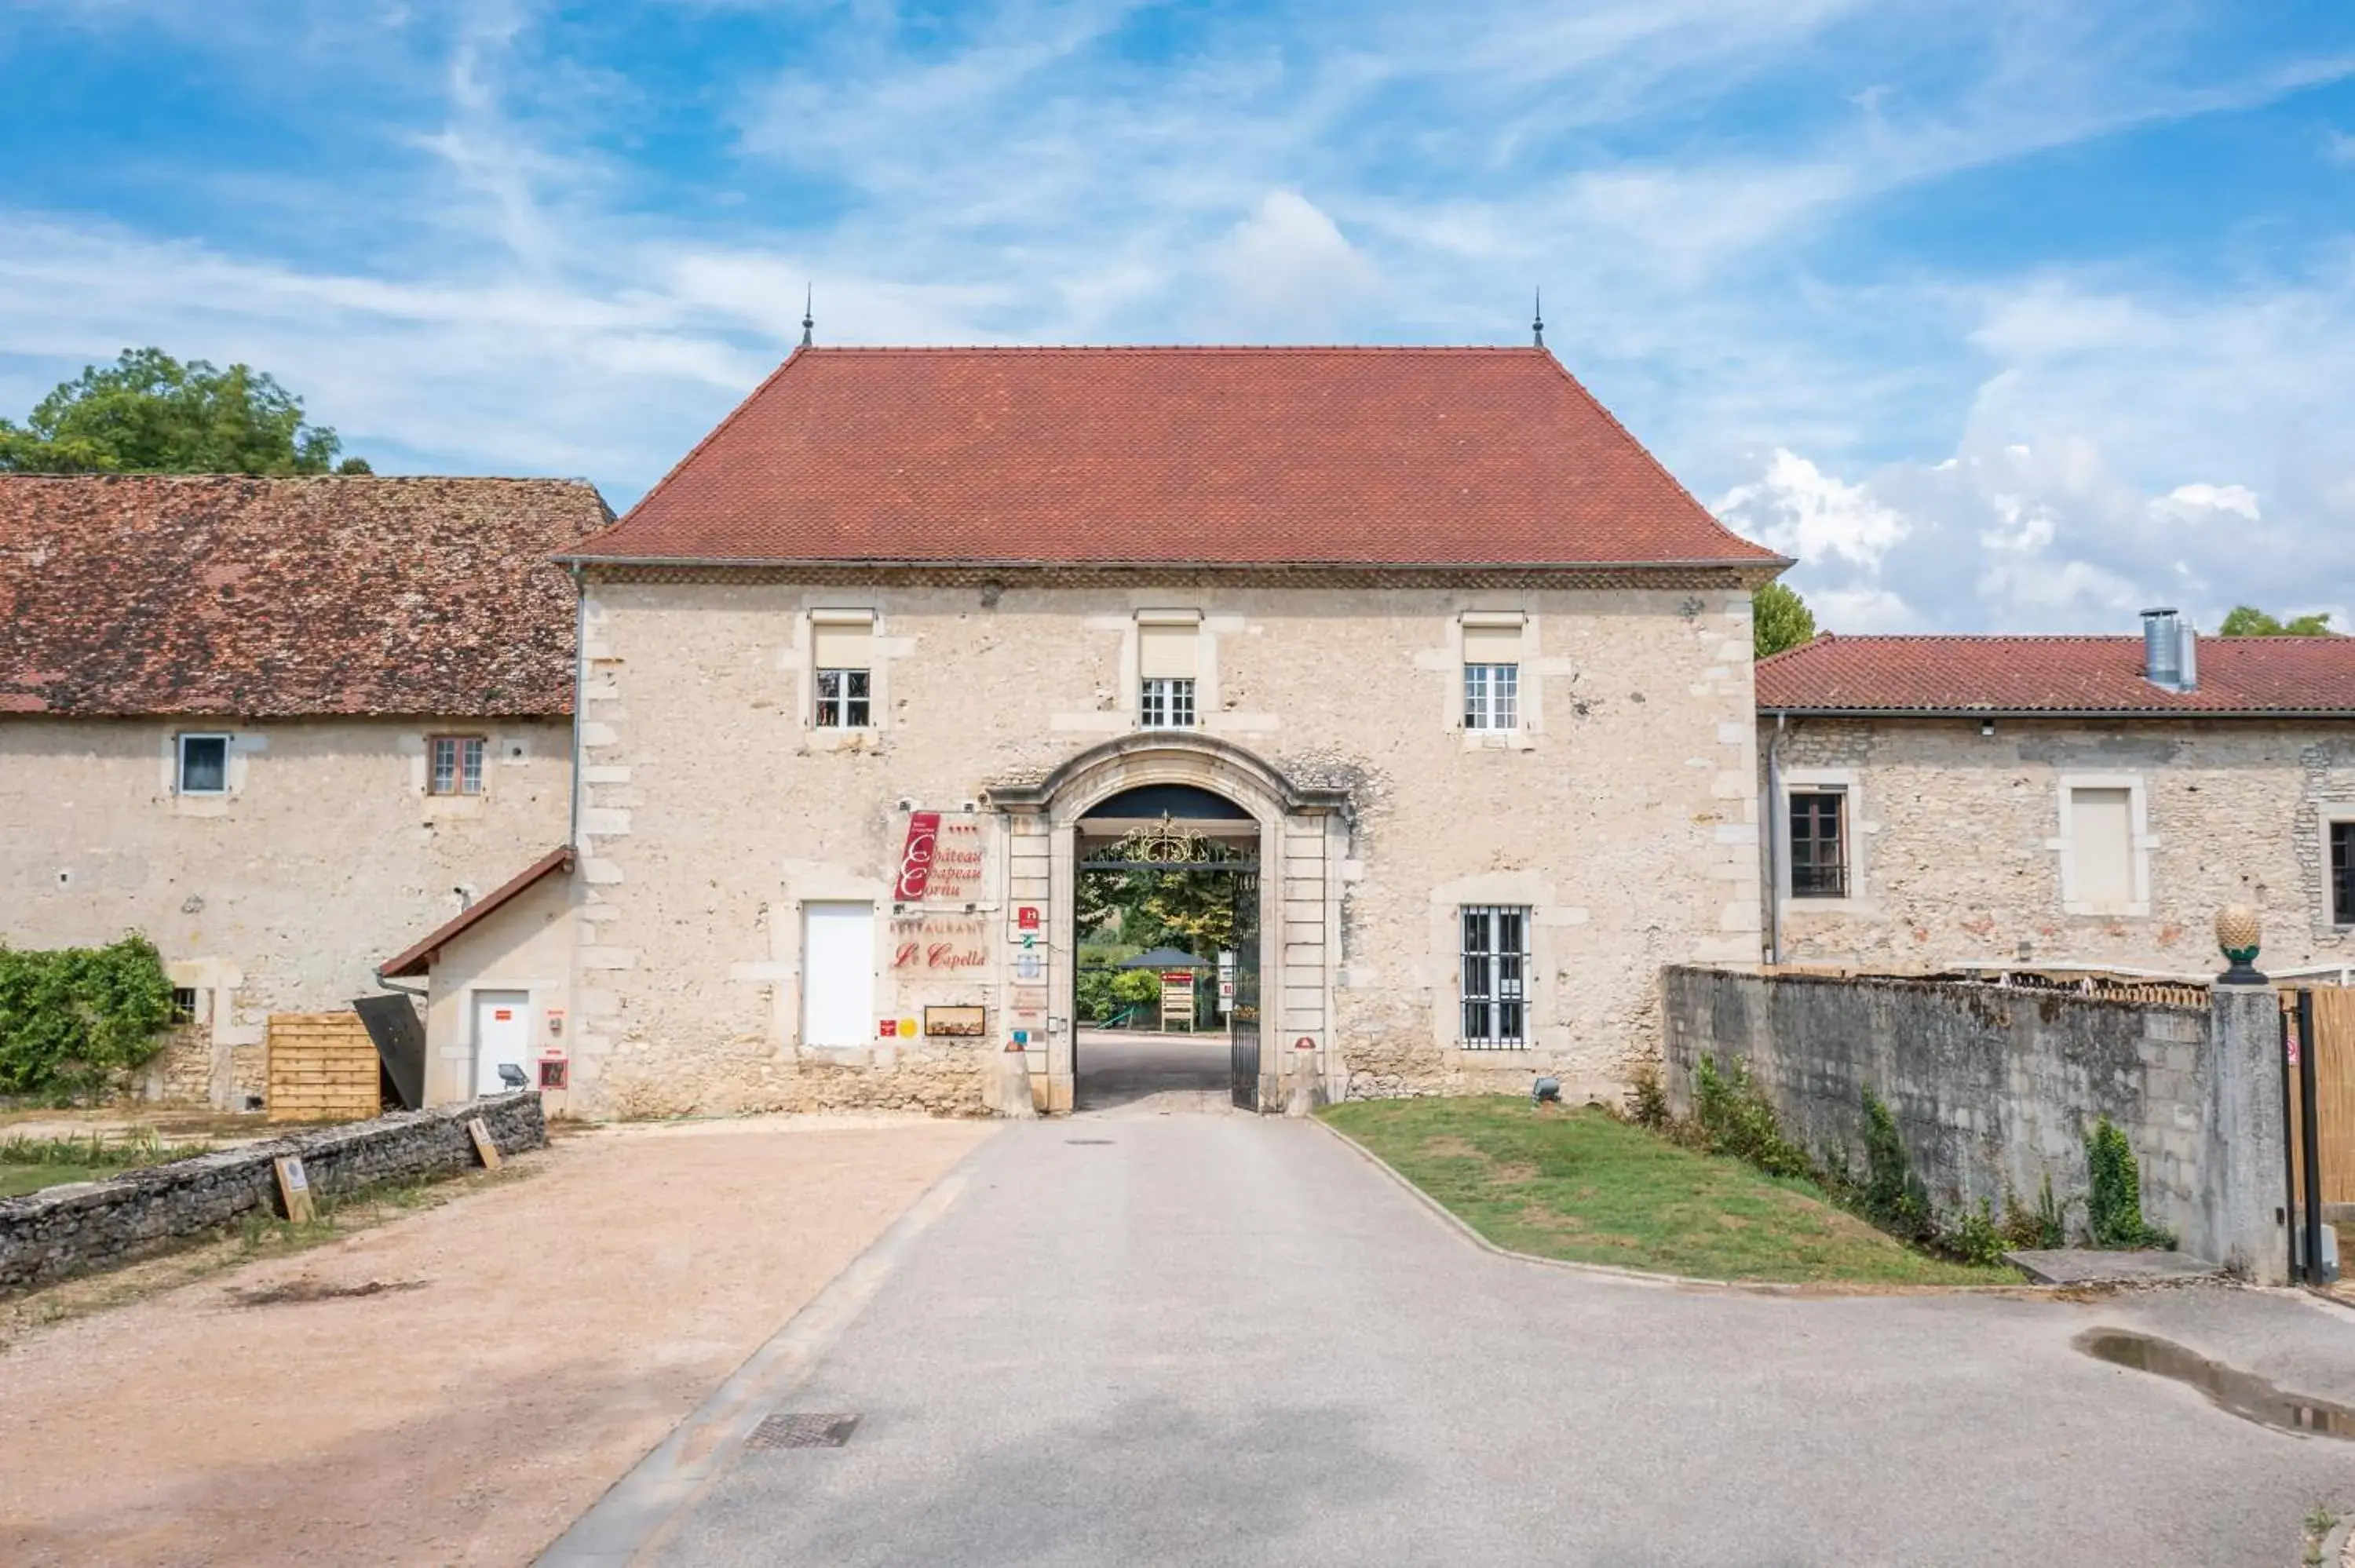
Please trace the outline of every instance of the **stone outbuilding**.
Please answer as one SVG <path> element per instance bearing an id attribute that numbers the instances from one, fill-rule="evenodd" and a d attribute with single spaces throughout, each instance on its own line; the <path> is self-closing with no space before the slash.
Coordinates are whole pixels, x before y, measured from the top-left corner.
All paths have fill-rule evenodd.
<path id="1" fill-rule="evenodd" d="M 2219 967 L 2211 921 L 2222 905 L 2246 903 L 2264 917 L 2264 969 L 2277 976 L 2340 971 L 2355 953 L 2355 637 L 2200 638 L 2171 611 L 2152 611 L 2138 636 L 1823 636 L 1757 664 L 1760 783 L 1773 831 L 1762 849 L 1768 959 L 1897 970 L 2073 966 L 2200 976 Z"/>
<path id="2" fill-rule="evenodd" d="M 552 1114 L 570 1105 L 568 1020 L 574 950 L 575 853 L 559 845 L 379 968 L 385 984 L 425 980 L 423 1086 L 425 1104 L 438 1105 L 528 1087 L 541 1091 Z"/>
<path id="3" fill-rule="evenodd" d="M 1658 1046 L 1657 971 L 1666 961 L 1756 960 L 1761 911 L 1750 593 L 1788 563 L 1726 531 L 1543 349 L 801 350 L 612 529 L 564 553 L 582 585 L 582 758 L 568 1048 L 573 1104 L 591 1115 L 856 1105 L 977 1108 L 996 1053 L 1023 1052 L 1046 1109 L 1074 1102 L 1074 879 L 1106 846 L 1155 823 L 1235 872 L 1237 1099 L 1527 1087 L 1537 1072 L 1604 1093 Z"/>
<path id="4" fill-rule="evenodd" d="M 188 1023 L 152 1088 L 229 1106 L 260 1089 L 268 1015 L 341 1008 L 370 990 L 378 960 L 569 833 L 577 599 L 555 556 L 612 521 L 588 483 L 545 480 L 0 475 L 0 943 L 25 948 L 97 944 L 141 931 L 160 948 Z"/>

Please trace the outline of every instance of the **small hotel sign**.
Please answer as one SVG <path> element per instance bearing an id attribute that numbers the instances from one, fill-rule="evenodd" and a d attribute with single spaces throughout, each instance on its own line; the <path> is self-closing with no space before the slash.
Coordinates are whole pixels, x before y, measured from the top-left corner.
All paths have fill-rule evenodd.
<path id="1" fill-rule="evenodd" d="M 977 900 L 984 879 L 985 851 L 981 823 L 966 815 L 944 820 L 942 811 L 911 811 L 893 891 L 894 901 L 902 904 L 965 904 Z"/>

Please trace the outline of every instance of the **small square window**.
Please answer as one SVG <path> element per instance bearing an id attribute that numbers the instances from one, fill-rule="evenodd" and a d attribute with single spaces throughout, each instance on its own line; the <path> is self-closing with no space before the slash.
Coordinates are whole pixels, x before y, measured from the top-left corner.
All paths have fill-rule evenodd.
<path id="1" fill-rule="evenodd" d="M 1193 727 L 1195 724 L 1195 681 L 1190 678 L 1170 677 L 1146 677 L 1141 681 L 1139 721 L 1143 727 Z"/>
<path id="2" fill-rule="evenodd" d="M 197 988 L 176 987 L 171 991 L 171 1022 L 176 1024 L 184 1024 L 197 1022 L 200 1016 L 202 994 Z"/>
<path id="3" fill-rule="evenodd" d="M 1468 730 L 1499 731 L 1518 728 L 1518 663 L 1468 663 L 1465 665 L 1465 727 Z"/>
<path id="4" fill-rule="evenodd" d="M 177 739 L 176 789 L 178 793 L 191 795 L 218 795 L 227 793 L 227 753 L 229 736 L 218 734 L 182 734 Z"/>
<path id="5" fill-rule="evenodd" d="M 484 792 L 485 743 L 484 737 L 442 736 L 431 738 L 430 793 L 439 796 L 478 795 Z"/>
<path id="6" fill-rule="evenodd" d="M 1842 898 L 1848 896 L 1849 874 L 1843 791 L 1793 791 L 1788 798 L 1790 863 L 1790 895 L 1795 898 Z"/>
<path id="7" fill-rule="evenodd" d="M 864 669 L 822 669 L 817 672 L 815 724 L 820 727 L 868 728 L 871 722 L 870 693 L 871 673 Z"/>

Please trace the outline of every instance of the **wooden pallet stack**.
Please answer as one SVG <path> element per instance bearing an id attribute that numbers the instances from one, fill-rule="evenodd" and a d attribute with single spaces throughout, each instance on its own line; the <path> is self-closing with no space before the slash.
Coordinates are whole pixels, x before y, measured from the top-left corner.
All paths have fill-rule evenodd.
<path id="1" fill-rule="evenodd" d="M 272 1013 L 268 1023 L 267 1117 L 270 1121 L 341 1121 L 371 1118 L 381 1113 L 380 1065 L 375 1047 L 357 1012 Z"/>

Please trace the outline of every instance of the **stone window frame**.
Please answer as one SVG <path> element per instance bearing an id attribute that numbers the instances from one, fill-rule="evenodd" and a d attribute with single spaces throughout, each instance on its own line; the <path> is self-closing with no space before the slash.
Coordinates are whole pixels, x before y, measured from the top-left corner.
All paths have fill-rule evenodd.
<path id="1" fill-rule="evenodd" d="M 1445 726 L 1458 736 L 1465 751 L 1534 749 L 1540 725 L 1539 706 L 1540 690 L 1535 617 L 1526 609 L 1463 608 L 1450 615 L 1446 631 L 1447 662 L 1453 676 L 1447 684 Z M 1496 727 L 1475 727 L 1467 723 L 1465 630 L 1513 630 L 1517 633 L 1512 724 Z"/>
<path id="2" fill-rule="evenodd" d="M 2147 783 L 2143 774 L 2127 772 L 2062 772 L 2055 779 L 2057 835 L 2046 841 L 2046 848 L 2057 853 L 2061 900 L 2063 914 L 2098 917 L 2147 918 L 2152 914 L 2152 853 L 2160 847 L 2160 837 L 2149 830 Z M 2127 790 L 2130 825 L 2129 860 L 2131 895 L 2122 906 L 2079 899 L 2075 887 L 2074 833 L 2073 821 L 2073 794 L 2079 789 L 2122 789 Z"/>
<path id="3" fill-rule="evenodd" d="M 1218 711 L 1216 635 L 1210 630 L 1208 613 L 1200 607 L 1164 606 L 1135 608 L 1127 618 L 1121 653 L 1121 707 L 1130 730 L 1158 735 L 1205 730 L 1205 718 Z M 1145 707 L 1144 645 L 1143 629 L 1147 626 L 1189 626 L 1195 629 L 1195 673 L 1190 682 L 1186 722 L 1148 722 Z M 1174 692 L 1169 705 L 1176 706 Z"/>
<path id="4" fill-rule="evenodd" d="M 235 737 L 231 732 L 213 729 L 176 730 L 172 744 L 172 788 L 175 794 L 193 799 L 208 800 L 225 799 L 232 793 L 230 763 Z M 217 789 L 191 789 L 187 784 L 187 747 L 191 741 L 218 741 L 220 746 L 220 783 Z"/>
<path id="5" fill-rule="evenodd" d="M 1430 1040 L 1451 1067 L 1520 1066 L 1554 1058 L 1562 1047 L 1556 977 L 1562 958 L 1561 930 L 1587 924 L 1588 909 L 1561 903 L 1560 891 L 1541 872 L 1520 870 L 1480 873 L 1440 882 L 1429 889 L 1426 919 Z M 1467 1041 L 1463 1036 L 1463 909 L 1482 906 L 1526 910 L 1522 1040 L 1510 1045 Z"/>
<path id="6" fill-rule="evenodd" d="M 1870 895 L 1868 845 L 1879 826 L 1866 818 L 1867 791 L 1861 769 L 1851 768 L 1785 768 L 1780 770 L 1778 797 L 1772 802 L 1772 819 L 1767 830 L 1774 834 L 1776 886 L 1774 893 L 1784 916 L 1868 916 L 1877 913 Z M 1845 796 L 1844 822 L 1848 893 L 1842 897 L 1796 896 L 1792 891 L 1789 798 L 1793 793 L 1838 793 Z"/>
<path id="7" fill-rule="evenodd" d="M 878 603 L 834 602 L 807 606 L 797 619 L 794 651 L 801 669 L 795 726 L 809 746 L 819 750 L 864 749 L 876 744 L 889 727 L 890 697 L 889 658 L 884 643 L 885 622 L 882 608 Z M 817 628 L 826 625 L 865 625 L 869 640 L 868 724 L 861 726 L 819 726 L 816 721 L 818 701 L 816 652 Z"/>

